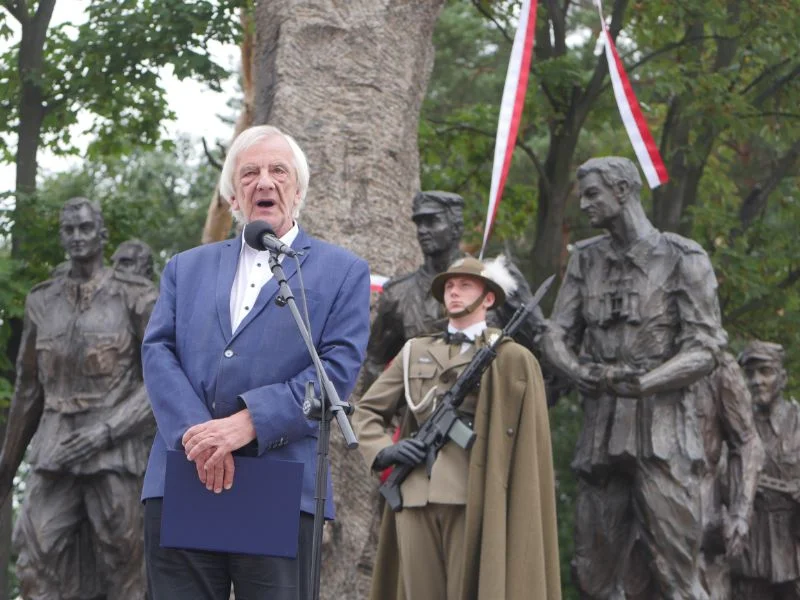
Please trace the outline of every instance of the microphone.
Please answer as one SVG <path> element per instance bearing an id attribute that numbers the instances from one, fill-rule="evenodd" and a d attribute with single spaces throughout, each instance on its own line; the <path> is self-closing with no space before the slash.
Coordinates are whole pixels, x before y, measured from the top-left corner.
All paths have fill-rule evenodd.
<path id="1" fill-rule="evenodd" d="M 285 254 L 286 256 L 293 257 L 297 256 L 297 252 L 290 247 L 279 240 L 270 224 L 262 220 L 254 220 L 246 225 L 244 229 L 244 240 L 250 247 L 260 251 L 266 250 L 276 254 Z"/>

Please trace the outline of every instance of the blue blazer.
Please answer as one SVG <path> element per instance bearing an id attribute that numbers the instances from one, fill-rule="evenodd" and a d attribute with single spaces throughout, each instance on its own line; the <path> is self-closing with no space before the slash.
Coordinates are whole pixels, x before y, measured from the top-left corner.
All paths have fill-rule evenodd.
<path id="1" fill-rule="evenodd" d="M 242 236 L 234 239 L 199 247 L 178 254 L 169 261 L 162 275 L 159 297 L 147 327 L 142 346 L 142 360 L 145 383 L 158 426 L 145 477 L 142 498 L 163 497 L 167 449 L 182 450 L 181 438 L 189 427 L 212 419 L 225 417 L 247 407 L 252 416 L 258 438 L 243 451 L 253 456 L 304 462 L 301 510 L 313 514 L 318 424 L 307 420 L 302 411 L 306 381 L 316 380 L 314 367 L 289 309 L 275 305 L 278 287 L 274 277 L 263 286 L 255 305 L 234 334 L 231 330 L 230 294 L 239 259 Z M 361 365 L 369 335 L 369 272 L 367 262 L 343 249 L 311 237 L 301 229 L 292 246 L 305 254 L 300 258 L 313 340 L 328 375 L 343 401 L 351 394 Z M 281 264 L 302 314 L 303 308 L 295 260 L 286 257 Z M 325 516 L 331 519 L 334 514 L 329 472 Z"/>

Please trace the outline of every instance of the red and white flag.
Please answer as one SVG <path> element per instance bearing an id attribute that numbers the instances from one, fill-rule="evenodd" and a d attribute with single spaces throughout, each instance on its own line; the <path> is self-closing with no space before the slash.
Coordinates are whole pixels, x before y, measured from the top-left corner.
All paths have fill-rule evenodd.
<path id="1" fill-rule="evenodd" d="M 602 33 L 609 72 L 616 101 L 624 125 L 639 162 L 651 189 L 668 182 L 668 174 L 656 144 L 651 134 L 614 43 L 608 30 L 603 14 L 601 0 L 596 0 L 602 27 Z"/>
<path id="2" fill-rule="evenodd" d="M 523 0 L 519 20 L 519 25 L 514 39 L 503 92 L 497 130 L 489 202 L 480 256 L 482 257 L 492 230 L 516 143 L 517 134 L 526 94 L 536 21 L 537 0 Z"/>
<path id="3" fill-rule="evenodd" d="M 382 292 L 384 284 L 388 281 L 389 278 L 385 276 L 370 274 L 370 290 L 374 292 Z"/>

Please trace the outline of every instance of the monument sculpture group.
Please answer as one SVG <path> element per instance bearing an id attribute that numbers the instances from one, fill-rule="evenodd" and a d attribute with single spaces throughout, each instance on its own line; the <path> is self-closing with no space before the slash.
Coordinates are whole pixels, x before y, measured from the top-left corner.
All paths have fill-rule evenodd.
<path id="1" fill-rule="evenodd" d="M 654 228 L 640 200 L 641 179 L 637 167 L 628 158 L 606 157 L 588 160 L 576 171 L 581 209 L 601 235 L 574 244 L 549 320 L 537 308 L 514 334 L 537 389 L 542 389 L 533 353 L 541 358 L 545 379 L 573 385 L 580 395 L 583 423 L 571 465 L 578 479 L 572 577 L 584 600 L 800 600 L 800 409 L 783 395 L 788 379 L 781 345 L 752 340 L 737 357 L 730 353 L 720 314 L 715 274 L 705 250 L 690 239 Z M 140 490 L 155 425 L 143 384 L 139 354 L 142 336 L 157 294 L 153 282 L 153 251 L 140 239 L 120 243 L 108 268 L 102 261 L 108 235 L 100 208 L 83 197 L 66 202 L 60 217 L 60 241 L 69 258 L 28 295 L 7 435 L 0 456 L 0 498 L 7 497 L 26 450 L 30 467 L 25 496 L 14 530 L 18 577 L 24 598 L 143 598 L 145 586 Z M 508 259 L 498 259 L 509 278 L 505 289 L 461 248 L 464 199 L 453 192 L 423 191 L 412 198 L 412 217 L 425 261 L 415 272 L 389 280 L 379 299 L 355 399 L 366 398 L 358 422 L 368 440 L 364 453 L 376 474 L 393 463 L 424 467 L 425 451 L 412 437 L 386 445 L 393 421 L 407 437 L 434 412 L 417 410 L 426 398 L 442 394 L 496 329 L 482 329 L 470 338 L 452 342 L 446 330 L 477 309 L 483 327 L 501 327 L 534 296 L 518 268 Z M 410 538 L 387 528 L 403 527 L 422 506 L 435 522 L 439 503 L 461 506 L 446 518 L 466 530 L 471 549 L 481 547 L 474 513 L 463 511 L 474 485 L 466 473 L 482 472 L 461 449 L 446 449 L 442 463 L 457 465 L 459 493 L 440 474 L 415 473 L 421 497 L 409 496 L 407 512 L 396 519 L 384 514 L 382 534 Z M 486 292 L 459 313 L 448 309 L 442 285 L 470 277 L 486 284 Z M 377 589 L 426 589 L 402 564 L 390 578 L 383 549 Z M 437 579 L 437 589 L 450 599 L 452 590 L 467 588 L 485 600 L 487 585 L 467 577 L 458 558 L 449 557 L 462 585 Z M 512 424 L 494 433 L 472 395 L 462 416 L 491 432 L 496 447 L 517 434 Z M 447 556 L 460 554 L 464 536 L 453 535 Z M 536 456 L 514 456 L 513 465 L 534 464 Z M 490 397 L 483 401 L 501 415 L 511 414 Z M 546 455 L 535 442 L 511 446 Z M 531 389 L 519 396 L 536 405 L 542 399 Z M 546 414 L 528 417 L 530 428 L 547 421 Z M 553 539 L 539 546 L 544 554 L 556 552 Z M 428 500 L 429 484 L 444 500 Z"/>

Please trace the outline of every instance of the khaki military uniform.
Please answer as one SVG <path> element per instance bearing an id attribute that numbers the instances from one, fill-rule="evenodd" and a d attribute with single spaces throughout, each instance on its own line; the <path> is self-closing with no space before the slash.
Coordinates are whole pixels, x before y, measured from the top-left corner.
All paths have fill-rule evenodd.
<path id="1" fill-rule="evenodd" d="M 529 351 L 509 341 L 498 346 L 498 356 L 482 380 L 481 389 L 469 395 L 460 407 L 464 420 L 475 426 L 477 441 L 469 452 L 450 442 L 440 451 L 428 480 L 424 464 L 417 467 L 402 484 L 403 510 L 398 513 L 385 510 L 371 598 L 375 599 L 452 600 L 503 598 L 560 598 L 552 461 L 543 383 L 538 365 Z M 406 413 L 400 430 L 406 438 L 431 416 L 437 397 L 450 388 L 477 351 L 500 332 L 487 328 L 463 354 L 459 346 L 448 346 L 440 336 L 413 338 L 357 404 L 353 422 L 360 441 L 359 449 L 370 467 L 380 451 L 393 443 L 386 427 L 403 407 Z M 524 507 L 525 523 L 512 507 Z M 531 569 L 537 571 L 534 582 L 528 579 Z M 502 378 L 503 365 L 510 371 Z"/>
<path id="2" fill-rule="evenodd" d="M 143 512 L 139 497 L 149 449 L 156 428 L 143 383 L 140 359 L 141 339 L 157 294 L 151 281 L 103 267 L 90 281 L 81 282 L 62 276 L 36 285 L 27 297 L 23 332 L 17 363 L 16 402 L 43 410 L 28 452 L 31 472 L 26 483 L 26 497 L 15 525 L 14 544 L 18 552 L 17 575 L 25 598 L 88 598 L 107 596 L 122 599 L 141 598 L 145 588 L 143 552 Z M 74 433 L 97 426 L 106 428 L 107 444 L 81 461 L 62 466 L 58 461 L 60 444 Z"/>

